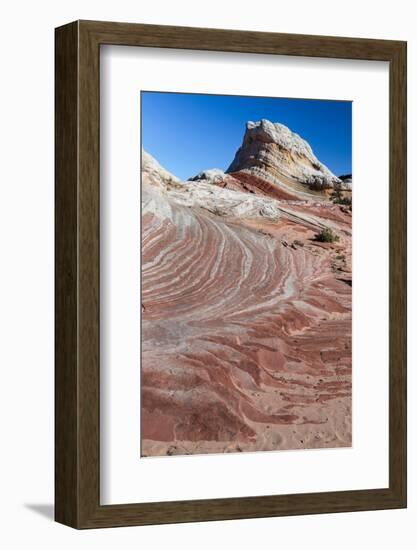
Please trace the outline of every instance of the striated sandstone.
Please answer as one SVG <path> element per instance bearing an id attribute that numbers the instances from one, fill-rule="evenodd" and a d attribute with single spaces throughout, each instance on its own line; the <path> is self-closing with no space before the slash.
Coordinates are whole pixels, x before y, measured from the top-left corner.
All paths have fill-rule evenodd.
<path id="1" fill-rule="evenodd" d="M 158 165 L 148 154 L 142 156 L 142 364 L 141 451 L 143 456 L 336 447 L 351 446 L 351 209 L 314 197 L 303 200 L 280 189 L 275 197 L 271 190 L 272 181 L 248 171 L 200 174 L 194 181 L 181 182 Z M 315 234 L 325 227 L 331 227 L 341 239 L 334 243 L 318 243 Z"/>
<path id="2" fill-rule="evenodd" d="M 233 161 L 226 172 L 231 173 L 244 171 L 264 179 L 278 186 L 283 184 L 288 177 L 304 185 L 309 189 L 320 190 L 328 189 L 343 188 L 343 182 L 338 178 L 323 164 L 317 159 L 308 143 L 298 135 L 282 124 L 263 119 L 257 122 L 247 122 L 246 129 L 242 145 L 237 152 Z"/>

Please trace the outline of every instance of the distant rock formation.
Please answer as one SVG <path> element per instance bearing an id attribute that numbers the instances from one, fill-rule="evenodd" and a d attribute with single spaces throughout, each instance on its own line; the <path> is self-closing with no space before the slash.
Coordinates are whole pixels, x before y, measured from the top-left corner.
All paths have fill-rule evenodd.
<path id="1" fill-rule="evenodd" d="M 339 176 L 339 178 L 342 182 L 342 189 L 351 191 L 352 189 L 352 174 L 345 174 L 347 175 L 343 175 Z"/>
<path id="2" fill-rule="evenodd" d="M 206 183 L 227 189 L 237 191 L 274 198 L 280 200 L 328 200 L 332 191 L 338 191 L 351 192 L 352 188 L 351 174 L 337 178 L 323 163 L 317 159 L 308 143 L 298 135 L 282 124 L 263 119 L 258 122 L 247 122 L 242 145 L 238 150 L 233 161 L 226 172 L 217 168 L 202 171 L 187 181 Z"/>
<path id="3" fill-rule="evenodd" d="M 235 174 L 243 171 L 268 181 L 278 186 L 288 186 L 294 180 L 312 190 L 320 190 L 340 188 L 344 184 L 328 168 L 317 159 L 308 143 L 298 135 L 282 124 L 278 123 L 273 123 L 266 119 L 256 122 L 247 122 L 242 145 L 238 150 L 233 161 L 226 172 Z"/>
<path id="4" fill-rule="evenodd" d="M 216 183 L 222 181 L 226 178 L 226 174 L 223 170 L 214 168 L 214 169 L 205 170 L 199 173 L 195 176 L 188 179 L 188 181 L 206 181 L 210 183 Z"/>

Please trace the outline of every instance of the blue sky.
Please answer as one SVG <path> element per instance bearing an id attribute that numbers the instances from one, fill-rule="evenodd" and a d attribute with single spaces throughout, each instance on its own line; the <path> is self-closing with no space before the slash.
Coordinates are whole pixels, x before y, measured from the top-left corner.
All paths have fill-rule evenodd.
<path id="1" fill-rule="evenodd" d="M 263 118 L 284 124 L 308 141 L 318 159 L 325 164 L 337 175 L 351 173 L 352 139 L 351 117 L 352 109 L 352 102 L 275 98 L 187 94 L 156 92 L 142 92 L 142 143 L 146 151 L 156 158 L 161 165 L 181 179 L 186 179 L 205 169 L 218 168 L 226 171 L 242 141 L 247 120 L 257 121 Z"/>

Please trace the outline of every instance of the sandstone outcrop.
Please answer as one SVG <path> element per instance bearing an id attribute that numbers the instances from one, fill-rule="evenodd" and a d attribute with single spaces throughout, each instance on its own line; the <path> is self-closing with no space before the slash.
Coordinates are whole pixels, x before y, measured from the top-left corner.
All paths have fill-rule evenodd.
<path id="1" fill-rule="evenodd" d="M 321 165 L 311 166 L 312 152 L 302 139 L 281 130 L 261 123 L 250 127 L 253 142 L 244 139 L 244 147 L 252 146 L 257 135 L 257 156 L 265 163 L 251 164 L 250 155 L 238 153 L 227 174 L 217 170 L 208 170 L 184 183 L 165 171 L 148 153 L 142 152 L 142 324 L 141 431 L 143 456 L 351 446 L 351 209 L 310 192 L 311 183 L 338 185 L 339 180 Z M 331 243 L 320 243 L 315 236 L 324 228 L 330 228 L 340 239 Z M 271 158 L 275 163 L 279 153 L 283 155 L 280 170 L 271 170 Z M 274 142 L 267 141 L 273 132 L 278 132 Z"/>
<path id="2" fill-rule="evenodd" d="M 309 189 L 319 190 L 339 188 L 343 185 L 342 181 L 338 178 L 323 164 L 317 159 L 308 143 L 298 135 L 282 124 L 263 119 L 257 122 L 247 122 L 242 145 L 238 150 L 233 161 L 226 172 L 231 173 L 244 171 L 265 179 L 279 186 L 290 186 L 288 179 L 294 180 L 304 185 Z"/>
<path id="3" fill-rule="evenodd" d="M 339 178 L 342 182 L 342 189 L 351 191 L 352 189 L 352 174 L 345 174 L 347 175 L 343 175 L 339 176 Z"/>
<path id="4" fill-rule="evenodd" d="M 179 184 L 180 180 L 160 165 L 159 162 L 142 148 L 141 170 L 142 180 L 146 182 L 147 184 L 161 188 L 166 188 L 170 186 L 174 186 Z"/>

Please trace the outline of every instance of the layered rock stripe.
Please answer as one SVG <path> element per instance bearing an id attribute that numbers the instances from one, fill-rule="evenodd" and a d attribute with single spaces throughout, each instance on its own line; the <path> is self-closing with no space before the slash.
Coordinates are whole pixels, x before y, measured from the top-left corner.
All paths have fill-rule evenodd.
<path id="1" fill-rule="evenodd" d="M 340 447 L 351 446 L 351 208 L 331 202 L 325 190 L 310 190 L 309 183 L 287 173 L 274 180 L 235 162 L 229 174 L 210 170 L 200 174 L 192 181 L 182 182 L 167 172 L 150 155 L 142 151 L 142 233 L 141 456 Z M 328 227 L 340 238 L 337 242 L 319 243 L 316 234 Z"/>

